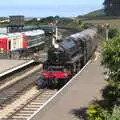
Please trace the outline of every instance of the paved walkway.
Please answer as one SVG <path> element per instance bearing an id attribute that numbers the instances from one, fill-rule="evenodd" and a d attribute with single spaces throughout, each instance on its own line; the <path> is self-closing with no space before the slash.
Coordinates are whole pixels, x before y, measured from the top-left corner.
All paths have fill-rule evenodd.
<path id="1" fill-rule="evenodd" d="M 77 75 L 75 79 L 72 83 L 72 84 L 67 90 L 59 99 L 59 101 L 57 98 L 57 101 L 53 103 L 52 107 L 47 108 L 44 113 L 45 114 L 39 115 L 39 114 L 31 120 L 80 120 L 80 115 L 83 115 L 83 119 L 81 120 L 85 120 L 84 115 L 84 111 L 88 106 L 89 103 L 96 98 L 101 98 L 100 90 L 104 87 L 104 80 L 103 69 L 101 65 L 100 64 L 100 58 L 98 54 L 97 53 L 97 58 L 88 64 L 88 66 L 78 75 Z"/>
<path id="2" fill-rule="evenodd" d="M 4 59 L 0 59 L 0 73 L 2 73 L 13 68 L 23 64 L 29 61 L 23 60 L 10 60 Z"/>

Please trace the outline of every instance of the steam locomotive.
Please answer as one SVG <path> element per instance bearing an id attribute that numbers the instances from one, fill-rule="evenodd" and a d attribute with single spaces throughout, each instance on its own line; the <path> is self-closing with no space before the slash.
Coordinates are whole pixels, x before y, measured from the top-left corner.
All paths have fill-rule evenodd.
<path id="1" fill-rule="evenodd" d="M 90 28 L 75 34 L 70 35 L 68 38 L 66 38 L 58 44 L 57 43 L 57 47 L 55 46 L 51 46 L 48 51 L 48 56 L 47 60 L 43 63 L 43 72 L 41 72 L 40 77 L 40 78 L 36 83 L 38 88 L 51 87 L 55 87 L 63 85 L 75 74 L 84 66 L 89 59 L 90 57 L 93 53 L 97 45 L 97 29 L 95 28 Z"/>

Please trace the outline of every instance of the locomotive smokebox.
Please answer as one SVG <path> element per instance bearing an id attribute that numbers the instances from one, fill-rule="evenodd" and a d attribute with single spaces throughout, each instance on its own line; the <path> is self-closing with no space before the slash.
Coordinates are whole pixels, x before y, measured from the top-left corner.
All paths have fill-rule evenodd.
<path id="1" fill-rule="evenodd" d="M 60 47 L 58 48 L 54 48 L 54 46 L 52 47 L 48 50 L 48 59 L 49 63 L 53 65 L 54 64 L 64 64 L 64 63 L 66 60 L 66 55 L 64 49 Z M 54 59 L 53 60 L 53 58 L 54 58 Z"/>

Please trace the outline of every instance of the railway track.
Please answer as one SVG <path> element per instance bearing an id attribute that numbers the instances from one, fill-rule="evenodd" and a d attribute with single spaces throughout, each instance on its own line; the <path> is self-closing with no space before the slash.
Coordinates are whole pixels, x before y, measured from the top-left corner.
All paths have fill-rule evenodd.
<path id="1" fill-rule="evenodd" d="M 0 120 L 25 120 L 33 114 L 40 106 L 41 105 L 45 103 L 52 95 L 56 93 L 56 90 L 40 90 L 40 91 L 36 89 L 35 83 L 38 78 L 39 80 L 39 73 L 41 70 L 42 65 L 38 65 L 33 68 L 34 67 L 32 67 L 24 71 L 19 74 L 22 76 L 17 76 L 18 74 L 16 76 L 12 77 L 14 79 L 9 80 L 9 79 L 5 82 L 1 83 L 0 96 Z M 26 71 L 26 73 L 24 72 Z"/>
<path id="2" fill-rule="evenodd" d="M 40 108 L 46 101 L 56 93 L 56 90 L 52 90 L 46 89 L 38 91 L 40 90 L 37 90 L 34 86 L 27 94 L 17 100 L 16 101 L 16 102 L 7 107 L 3 112 L 0 117 L 0 120 L 26 120 Z M 17 103 L 18 102 L 19 102 L 19 104 L 16 105 L 16 107 L 9 108 L 13 105 Z M 7 110 L 9 109 L 10 109 L 8 113 Z M 20 99 L 22 101 L 20 104 Z M 30 95 L 31 94 L 33 95 Z"/>
<path id="3" fill-rule="evenodd" d="M 18 78 L 20 79 L 17 78 L 12 81 L 6 81 L 9 82 L 4 85 L 3 84 L 3 88 L 1 85 L 0 96 L 0 109 L 2 109 L 7 105 L 13 102 L 16 98 L 16 96 L 20 95 L 26 91 L 29 87 L 35 84 L 36 79 L 39 79 L 39 75 L 38 71 L 40 71 L 41 67 L 41 65 L 39 65 L 35 67 L 36 68 L 26 73 L 27 74 L 20 77 Z"/>
<path id="4" fill-rule="evenodd" d="M 2 77 L 4 78 L 0 79 L 0 92 L 12 85 L 16 83 L 25 78 L 31 74 L 39 70 L 40 68 L 41 70 L 42 65 L 41 65 L 34 63 L 30 65 L 25 67 L 26 68 L 20 69 L 20 70 L 16 72 L 16 71 L 12 74 L 7 76 L 6 74 L 6 78 Z"/>

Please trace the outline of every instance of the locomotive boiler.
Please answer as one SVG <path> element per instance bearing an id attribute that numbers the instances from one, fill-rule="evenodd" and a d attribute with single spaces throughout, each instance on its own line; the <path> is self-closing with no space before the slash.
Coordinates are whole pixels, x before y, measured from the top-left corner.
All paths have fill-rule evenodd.
<path id="1" fill-rule="evenodd" d="M 41 76 L 39 80 L 37 80 L 37 84 L 36 82 L 38 88 L 50 87 L 54 87 L 63 85 L 75 74 L 84 66 L 89 59 L 90 57 L 93 53 L 97 45 L 97 29 L 95 28 L 90 28 L 81 32 L 71 35 L 57 44 L 57 47 L 54 45 L 49 48 L 48 52 L 48 56 L 47 60 L 43 63 L 43 71 L 40 76 Z"/>

